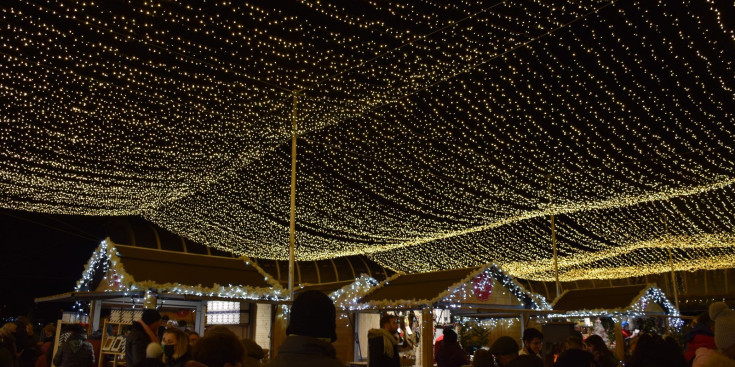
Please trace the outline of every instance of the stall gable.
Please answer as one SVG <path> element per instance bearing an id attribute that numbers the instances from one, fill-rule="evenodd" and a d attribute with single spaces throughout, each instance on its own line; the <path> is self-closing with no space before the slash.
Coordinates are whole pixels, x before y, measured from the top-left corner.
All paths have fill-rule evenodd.
<path id="1" fill-rule="evenodd" d="M 285 291 L 278 283 L 246 258 L 230 258 L 207 255 L 190 254 L 160 250 L 117 245 L 108 239 L 101 243 L 88 263 L 82 278 L 77 284 L 76 290 L 117 291 L 154 290 L 160 293 L 187 294 L 200 296 L 204 295 L 227 298 L 274 300 L 285 299 Z M 103 273 L 99 282 L 95 281 Z"/>
<path id="2" fill-rule="evenodd" d="M 387 280 L 363 297 L 362 302 L 378 308 L 399 307 L 470 305 L 474 304 L 483 306 L 492 305 L 516 308 L 550 309 L 549 304 L 543 298 L 527 292 L 513 279 L 503 272 L 495 265 L 416 274 L 403 274 Z"/>
<path id="3" fill-rule="evenodd" d="M 397 275 L 386 280 L 362 298 L 362 302 L 368 303 L 375 307 L 397 307 L 431 305 L 449 294 L 457 285 L 462 283 L 468 276 L 480 272 L 482 268 L 468 268 L 426 273 Z"/>
<path id="4" fill-rule="evenodd" d="M 602 288 L 567 290 L 553 302 L 553 309 L 558 311 L 563 315 L 585 315 L 594 316 L 624 314 L 632 314 L 657 313 L 678 316 L 679 312 L 668 299 L 661 290 L 652 285 L 634 285 L 630 286 L 608 287 Z"/>
<path id="5" fill-rule="evenodd" d="M 476 281 L 472 280 L 456 287 L 454 292 L 440 300 L 438 304 L 470 304 L 483 305 L 502 306 L 523 307 L 522 301 L 515 296 L 510 290 L 494 279 L 485 280 L 480 284 Z"/>

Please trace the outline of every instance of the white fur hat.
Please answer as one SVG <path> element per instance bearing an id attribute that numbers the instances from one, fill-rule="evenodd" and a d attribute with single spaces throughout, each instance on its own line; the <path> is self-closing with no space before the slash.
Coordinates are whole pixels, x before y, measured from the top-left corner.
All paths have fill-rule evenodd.
<path id="1" fill-rule="evenodd" d="M 156 343 L 152 342 L 150 343 L 149 343 L 146 349 L 146 358 L 160 358 L 163 353 L 163 349 L 160 343 Z"/>
<path id="2" fill-rule="evenodd" d="M 719 349 L 723 350 L 727 349 L 735 344 L 735 311 L 731 310 L 725 302 L 715 302 L 709 306 L 709 316 L 715 323 L 715 328 L 714 333 L 715 339 L 715 343 Z"/>

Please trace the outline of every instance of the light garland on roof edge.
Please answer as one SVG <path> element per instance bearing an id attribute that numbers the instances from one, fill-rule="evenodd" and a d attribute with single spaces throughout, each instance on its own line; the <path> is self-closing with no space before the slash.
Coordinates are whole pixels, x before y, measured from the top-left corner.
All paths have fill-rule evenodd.
<path id="1" fill-rule="evenodd" d="M 157 293 L 190 294 L 190 295 L 253 300 L 283 301 L 287 299 L 287 292 L 275 281 L 264 276 L 266 281 L 272 286 L 268 288 L 262 288 L 238 285 L 220 285 L 215 283 L 212 287 L 204 287 L 200 285 L 184 285 L 177 283 L 158 283 L 149 280 L 137 281 L 124 269 L 123 262 L 118 255 L 114 245 L 108 240 L 104 240 L 94 253 L 85 267 L 82 278 L 77 283 L 75 290 L 80 291 L 85 290 L 90 291 L 89 287 L 95 272 L 100 271 L 106 275 L 102 280 L 108 283 L 105 291 L 109 292 L 113 291 L 130 292 L 141 290 L 149 292 L 153 289 Z M 262 275 L 266 273 L 253 264 Z"/>

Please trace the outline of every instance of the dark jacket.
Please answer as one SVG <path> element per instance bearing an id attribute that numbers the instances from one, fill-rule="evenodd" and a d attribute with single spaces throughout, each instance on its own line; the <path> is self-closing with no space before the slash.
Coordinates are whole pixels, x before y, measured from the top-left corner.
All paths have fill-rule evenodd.
<path id="1" fill-rule="evenodd" d="M 165 365 L 162 361 L 160 357 L 158 358 L 145 358 L 142 364 L 142 367 L 165 367 Z"/>
<path id="2" fill-rule="evenodd" d="M 518 357 L 512 360 L 508 363 L 506 367 L 544 367 L 544 364 L 541 358 L 533 355 L 519 355 Z M 589 366 L 589 363 L 585 365 L 581 363 L 584 367 Z"/>
<path id="3" fill-rule="evenodd" d="M 345 365 L 336 358 L 336 351 L 331 343 L 312 337 L 291 335 L 286 338 L 278 350 L 277 355 L 267 366 L 270 367 L 344 367 Z"/>
<path id="4" fill-rule="evenodd" d="M 142 367 L 143 362 L 146 358 L 146 349 L 149 343 L 154 342 L 158 343 L 158 340 L 150 340 L 150 338 L 140 323 L 134 322 L 131 327 L 130 332 L 126 338 L 125 349 L 125 356 L 127 367 Z"/>
<path id="5" fill-rule="evenodd" d="M 436 361 L 438 367 L 460 367 L 464 365 L 470 364 L 469 355 L 456 343 L 447 343 L 446 341 L 442 341 L 440 346 L 437 350 Z"/>
<path id="6" fill-rule="evenodd" d="M 372 329 L 368 331 L 368 347 L 369 351 L 368 364 L 369 367 L 400 367 L 400 358 L 397 344 L 393 344 L 393 358 L 389 357 L 385 352 L 384 337 L 380 329 Z"/>
<path id="7" fill-rule="evenodd" d="M 167 359 L 165 363 L 165 367 L 185 367 L 186 363 L 190 360 L 191 360 L 191 356 L 189 352 L 188 352 L 183 355 L 177 359 Z"/>
<path id="8" fill-rule="evenodd" d="M 53 360 L 54 364 L 59 367 L 89 367 L 94 365 L 95 361 L 94 351 L 91 343 L 87 342 L 85 337 L 83 334 L 73 333 L 66 342 L 60 345 L 59 349 Z"/>

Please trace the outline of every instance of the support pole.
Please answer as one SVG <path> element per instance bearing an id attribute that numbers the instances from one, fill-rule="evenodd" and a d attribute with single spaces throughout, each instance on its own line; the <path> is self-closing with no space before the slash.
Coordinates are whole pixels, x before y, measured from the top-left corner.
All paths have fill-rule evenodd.
<path id="1" fill-rule="evenodd" d="M 90 332 L 96 331 L 100 329 L 100 325 L 102 306 L 102 300 L 98 300 L 96 301 L 90 301 L 90 305 L 89 324 L 91 325 Z"/>
<path id="2" fill-rule="evenodd" d="M 558 268 L 557 245 L 556 241 L 555 226 L 555 221 L 553 207 L 552 189 L 551 182 L 551 175 L 547 174 L 548 187 L 550 216 L 551 230 L 553 251 L 554 271 L 555 275 L 556 297 L 559 297 L 560 293 L 559 275 Z"/>
<path id="3" fill-rule="evenodd" d="M 624 338 L 622 334 L 622 319 L 612 319 L 615 323 L 614 325 L 615 341 L 616 345 L 615 352 L 617 358 L 622 361 L 625 360 L 625 355 Z"/>
<path id="4" fill-rule="evenodd" d="M 206 301 L 202 301 L 196 304 L 195 315 L 195 323 L 194 330 L 203 336 L 204 331 L 205 327 L 205 309 Z"/>
<path id="5" fill-rule="evenodd" d="M 421 321 L 421 367 L 430 367 L 434 366 L 434 354 L 433 356 L 434 347 L 433 343 L 434 337 L 433 312 L 431 306 L 426 306 L 422 308 Z"/>
<path id="6" fill-rule="evenodd" d="M 289 271 L 288 284 L 289 300 L 293 302 L 294 296 L 294 291 L 293 287 L 294 283 L 295 249 L 295 227 L 296 185 L 296 165 L 297 143 L 297 108 L 298 92 L 294 90 L 293 95 L 292 122 L 292 154 L 291 187 L 290 210 L 290 233 L 289 256 Z"/>
<path id="7" fill-rule="evenodd" d="M 668 221 L 668 217 L 664 214 L 664 222 L 666 234 L 667 250 L 668 248 L 670 270 L 671 272 L 672 285 L 674 296 L 675 301 L 676 309 L 679 310 L 679 303 L 678 296 L 677 283 L 673 261 L 672 247 L 673 245 L 669 234 Z"/>

